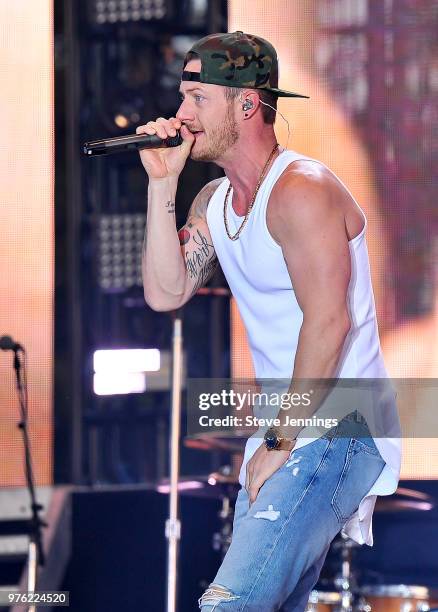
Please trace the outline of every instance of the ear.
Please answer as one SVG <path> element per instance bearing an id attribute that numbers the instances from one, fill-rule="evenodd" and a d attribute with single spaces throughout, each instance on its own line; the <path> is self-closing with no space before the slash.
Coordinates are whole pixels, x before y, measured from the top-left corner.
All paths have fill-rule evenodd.
<path id="1" fill-rule="evenodd" d="M 241 103 L 241 109 L 243 113 L 245 119 L 247 119 L 254 115 L 258 108 L 260 103 L 258 94 L 252 90 L 242 90 L 239 99 Z"/>

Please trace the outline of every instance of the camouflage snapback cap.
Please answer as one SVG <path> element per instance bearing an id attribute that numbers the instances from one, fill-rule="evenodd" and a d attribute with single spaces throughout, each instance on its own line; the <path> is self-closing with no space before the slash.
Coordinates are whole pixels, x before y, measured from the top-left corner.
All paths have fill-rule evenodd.
<path id="1" fill-rule="evenodd" d="M 201 73 L 183 70 L 182 81 L 193 81 L 232 87 L 263 89 L 281 97 L 287 97 L 310 98 L 307 96 L 284 90 L 278 88 L 278 60 L 276 51 L 272 44 L 263 38 L 240 31 L 230 33 L 221 33 L 209 35 L 196 42 L 189 51 L 184 62 L 184 68 L 187 63 L 191 53 L 197 55 L 201 61 Z"/>

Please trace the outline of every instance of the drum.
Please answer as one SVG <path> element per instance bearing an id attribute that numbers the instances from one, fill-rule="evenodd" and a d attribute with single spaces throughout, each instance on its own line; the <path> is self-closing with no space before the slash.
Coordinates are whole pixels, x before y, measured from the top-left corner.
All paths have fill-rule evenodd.
<path id="1" fill-rule="evenodd" d="M 372 612 L 426 612 L 430 610 L 429 601 L 429 592 L 427 588 L 418 586 L 396 585 L 381 585 L 377 586 L 363 586 L 360 591 L 370 608 Z"/>
<path id="2" fill-rule="evenodd" d="M 329 592 L 313 590 L 310 595 L 308 605 L 305 612 L 333 612 L 336 606 L 339 606 L 341 602 L 341 597 L 339 593 L 333 592 Z"/>

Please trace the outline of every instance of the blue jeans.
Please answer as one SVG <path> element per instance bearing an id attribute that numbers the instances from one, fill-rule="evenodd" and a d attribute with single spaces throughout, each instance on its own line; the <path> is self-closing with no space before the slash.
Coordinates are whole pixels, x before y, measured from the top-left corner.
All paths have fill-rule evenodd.
<path id="1" fill-rule="evenodd" d="M 241 487 L 236 501 L 232 542 L 214 580 L 198 602 L 202 612 L 275 612 L 304 612 L 310 592 L 317 581 L 331 542 L 357 508 L 380 474 L 385 464 L 363 419 L 355 420 L 356 412 L 344 418 L 336 427 L 323 437 L 291 453 L 289 460 L 267 480 L 261 488 L 255 501 L 250 508 L 246 490 Z"/>

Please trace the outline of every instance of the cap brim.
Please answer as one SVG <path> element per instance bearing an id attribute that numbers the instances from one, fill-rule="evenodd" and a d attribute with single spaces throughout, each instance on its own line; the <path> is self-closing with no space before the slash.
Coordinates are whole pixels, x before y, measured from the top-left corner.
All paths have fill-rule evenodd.
<path id="1" fill-rule="evenodd" d="M 310 96 L 303 95 L 296 93 L 276 88 L 274 88 L 264 87 L 263 90 L 268 91 L 279 97 L 293 97 L 310 99 Z"/>
<path id="2" fill-rule="evenodd" d="M 251 88 L 251 86 L 242 84 L 231 83 L 224 82 L 222 79 L 218 80 L 210 78 L 206 79 L 202 72 L 194 72 L 183 70 L 181 78 L 182 81 L 191 81 L 230 87 L 247 88 Z M 253 88 L 271 92 L 273 94 L 279 97 L 292 97 L 310 99 L 310 97 L 296 93 L 276 88 L 264 87 Z"/>

